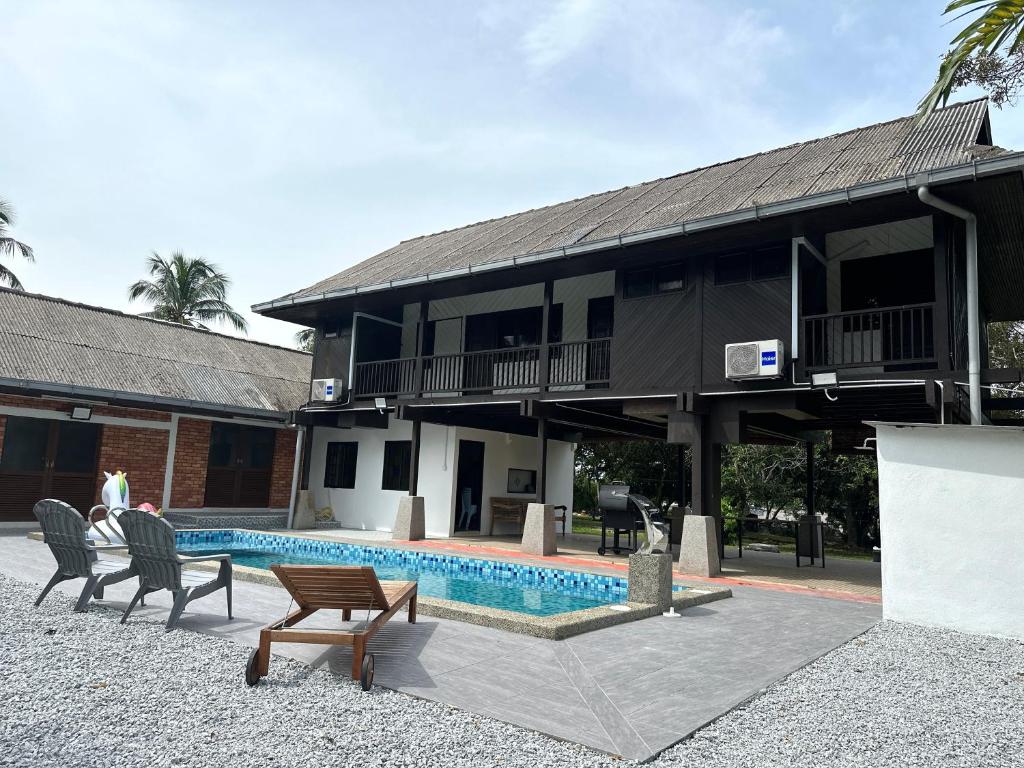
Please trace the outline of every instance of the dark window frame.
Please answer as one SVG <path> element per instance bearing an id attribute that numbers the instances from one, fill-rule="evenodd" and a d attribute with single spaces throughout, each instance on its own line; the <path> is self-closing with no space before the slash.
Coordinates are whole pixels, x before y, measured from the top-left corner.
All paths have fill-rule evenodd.
<path id="1" fill-rule="evenodd" d="M 410 478 L 412 447 L 412 440 L 387 440 L 384 444 L 384 449 L 382 467 L 381 490 L 409 492 L 410 488 Z"/>
<path id="2" fill-rule="evenodd" d="M 791 258 L 784 244 L 776 244 L 735 251 L 724 252 L 714 256 L 714 286 L 726 286 L 789 279 L 791 275 Z M 737 266 L 742 259 L 744 276 L 738 277 L 739 269 L 736 270 L 736 276 L 724 280 L 721 266 L 728 260 L 733 260 Z M 768 262 L 766 258 L 777 254 L 781 257 L 780 262 L 782 269 L 777 271 L 765 272 L 764 268 Z"/>
<path id="3" fill-rule="evenodd" d="M 686 262 L 675 262 L 636 269 L 624 270 L 622 278 L 622 299 L 628 301 L 651 298 L 661 296 L 686 292 L 689 287 L 688 267 Z M 630 292 L 630 280 L 640 276 L 647 276 L 646 287 L 640 285 L 640 292 Z M 671 277 L 671 282 L 678 282 L 680 287 L 662 288 L 660 286 L 670 281 L 667 277 Z"/>
<path id="4" fill-rule="evenodd" d="M 325 488 L 350 489 L 355 489 L 359 445 L 357 441 L 332 441 L 327 443 L 323 484 Z"/>

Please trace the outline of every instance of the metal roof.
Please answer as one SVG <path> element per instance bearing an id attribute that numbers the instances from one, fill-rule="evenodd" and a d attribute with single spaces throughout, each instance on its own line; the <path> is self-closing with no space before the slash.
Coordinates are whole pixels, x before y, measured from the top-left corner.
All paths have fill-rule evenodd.
<path id="1" fill-rule="evenodd" d="M 753 211 L 787 202 L 894 179 L 907 179 L 917 173 L 960 165 L 1004 152 L 996 148 L 978 145 L 989 140 L 985 98 L 936 109 L 923 125 L 916 127 L 914 115 L 689 171 L 681 174 L 408 240 L 307 288 L 254 307 L 256 311 L 338 295 L 397 287 L 405 280 L 438 279 L 545 258 L 554 252 L 564 255 L 605 242 L 622 244 L 642 240 L 675 226 L 679 233 L 695 230 L 703 223 L 721 225 L 722 217 Z"/>
<path id="2" fill-rule="evenodd" d="M 176 402 L 242 412 L 287 412 L 307 402 L 312 356 L 302 352 L 46 296 L 0 288 L 0 380 L 31 383 L 38 388 L 59 392 L 96 390 L 124 394 L 126 399 L 142 402 Z"/>

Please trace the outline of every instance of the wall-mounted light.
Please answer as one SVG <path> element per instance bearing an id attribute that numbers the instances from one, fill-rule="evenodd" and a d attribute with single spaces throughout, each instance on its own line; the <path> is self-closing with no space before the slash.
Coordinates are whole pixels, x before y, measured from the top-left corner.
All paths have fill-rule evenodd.
<path id="1" fill-rule="evenodd" d="M 69 417 L 74 420 L 87 421 L 91 419 L 92 411 L 92 407 L 78 406 L 74 406 Z"/>
<path id="2" fill-rule="evenodd" d="M 374 398 L 374 404 L 380 413 L 384 413 L 387 406 L 386 398 L 380 397 Z"/>
<path id="3" fill-rule="evenodd" d="M 838 372 L 834 370 L 830 371 L 823 371 L 812 373 L 810 381 L 812 389 L 818 389 L 823 390 L 826 397 L 829 401 L 835 402 L 839 397 L 830 394 L 829 389 L 839 389 Z"/>

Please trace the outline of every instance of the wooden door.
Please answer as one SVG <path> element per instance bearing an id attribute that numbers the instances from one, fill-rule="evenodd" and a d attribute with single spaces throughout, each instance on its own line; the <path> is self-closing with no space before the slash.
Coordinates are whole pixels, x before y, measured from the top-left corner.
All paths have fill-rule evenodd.
<path id="1" fill-rule="evenodd" d="M 3 449 L 0 459 L 0 520 L 11 521 L 33 520 L 32 506 L 42 498 L 55 498 L 65 501 L 85 515 L 94 503 L 96 496 L 96 467 L 100 429 L 99 425 L 86 422 L 60 421 L 28 417 L 8 416 L 6 422 Z"/>
<path id="2" fill-rule="evenodd" d="M 275 433 L 274 429 L 238 425 L 221 422 L 212 422 L 205 495 L 205 507 L 265 508 L 269 506 L 270 489 Z"/>

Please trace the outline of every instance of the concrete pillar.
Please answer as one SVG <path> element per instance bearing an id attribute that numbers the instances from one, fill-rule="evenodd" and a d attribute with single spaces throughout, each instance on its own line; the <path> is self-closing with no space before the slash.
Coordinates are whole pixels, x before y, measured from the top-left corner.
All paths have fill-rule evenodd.
<path id="1" fill-rule="evenodd" d="M 398 510 L 392 532 L 392 540 L 413 541 L 425 539 L 425 517 L 424 498 L 419 496 L 406 496 L 400 498 Z"/>
<path id="2" fill-rule="evenodd" d="M 711 516 L 689 515 L 684 517 L 679 559 L 679 569 L 681 573 L 708 577 L 720 575 L 721 569 L 717 519 Z"/>
<path id="3" fill-rule="evenodd" d="M 666 553 L 658 554 L 644 554 L 634 553 L 629 556 L 628 588 L 627 602 L 655 604 L 664 612 L 672 605 L 672 556 Z"/>
<path id="4" fill-rule="evenodd" d="M 545 556 L 556 553 L 555 524 L 553 506 L 549 504 L 537 503 L 528 504 L 521 546 L 521 553 Z"/>

